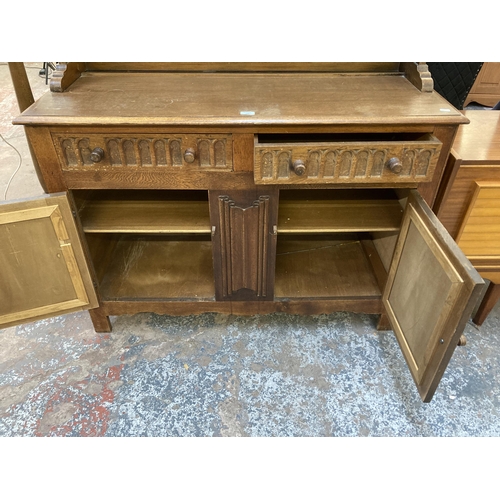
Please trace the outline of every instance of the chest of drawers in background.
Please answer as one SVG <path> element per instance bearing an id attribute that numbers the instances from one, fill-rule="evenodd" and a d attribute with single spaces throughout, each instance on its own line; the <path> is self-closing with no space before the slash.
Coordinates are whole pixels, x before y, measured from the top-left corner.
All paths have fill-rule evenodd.
<path id="1" fill-rule="evenodd" d="M 476 324 L 481 325 L 500 297 L 500 111 L 484 110 L 469 110 L 464 113 L 471 122 L 466 126 L 460 127 L 456 137 L 449 157 L 445 175 L 449 175 L 449 181 L 443 184 L 446 188 L 437 214 L 448 231 L 456 241 L 483 278 L 490 280 L 490 285 L 473 319 Z"/>
<path id="2" fill-rule="evenodd" d="M 486 106 L 493 106 L 500 101 L 500 63 L 496 62 L 485 62 L 482 67 L 464 103 L 464 106 L 472 102 L 476 102 Z"/>

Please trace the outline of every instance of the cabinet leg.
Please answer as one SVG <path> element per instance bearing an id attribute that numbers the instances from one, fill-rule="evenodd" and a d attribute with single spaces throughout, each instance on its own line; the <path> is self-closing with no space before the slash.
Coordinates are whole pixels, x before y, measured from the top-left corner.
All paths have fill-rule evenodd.
<path id="1" fill-rule="evenodd" d="M 392 327 L 387 314 L 385 312 L 380 315 L 379 320 L 377 326 L 377 330 L 380 331 L 388 330 L 392 330 Z"/>
<path id="2" fill-rule="evenodd" d="M 108 316 L 105 315 L 100 308 L 88 310 L 95 330 L 98 333 L 112 332 L 112 328 L 111 323 Z"/>
<path id="3" fill-rule="evenodd" d="M 491 281 L 483 299 L 472 321 L 480 327 L 496 303 L 500 298 L 500 284 L 495 284 Z"/>

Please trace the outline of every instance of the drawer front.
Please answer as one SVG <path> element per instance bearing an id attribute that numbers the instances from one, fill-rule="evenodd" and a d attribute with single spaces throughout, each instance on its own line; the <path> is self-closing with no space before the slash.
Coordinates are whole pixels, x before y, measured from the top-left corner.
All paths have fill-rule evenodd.
<path id="1" fill-rule="evenodd" d="M 122 134 L 116 136 L 112 134 L 91 134 L 83 135 L 61 134 L 53 134 L 52 137 L 62 169 L 71 171 L 76 169 L 91 170 L 113 169 L 142 170 L 146 168 L 170 171 L 233 171 L 232 136 L 227 134 L 136 134 L 132 135 Z"/>
<path id="2" fill-rule="evenodd" d="M 317 184 L 358 183 L 402 183 L 431 181 L 441 149 L 441 142 L 428 133 L 417 140 L 405 141 L 350 141 L 287 143 L 276 142 L 272 143 L 255 141 L 254 176 L 256 184 Z"/>
<path id="3" fill-rule="evenodd" d="M 471 259 L 475 261 L 482 258 L 500 258 L 500 182 L 492 182 L 476 181 L 475 188 L 473 196 L 456 240 L 463 252 Z"/>

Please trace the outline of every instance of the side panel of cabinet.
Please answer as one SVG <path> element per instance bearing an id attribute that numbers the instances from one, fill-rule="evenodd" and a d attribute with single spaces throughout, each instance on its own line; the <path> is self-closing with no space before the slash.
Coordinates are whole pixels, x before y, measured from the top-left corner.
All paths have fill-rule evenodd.
<path id="1" fill-rule="evenodd" d="M 65 194 L 60 194 L 0 205 L 0 327 L 2 328 L 75 311 L 94 308 L 99 305 L 68 200 Z"/>
<path id="2" fill-rule="evenodd" d="M 479 275 L 417 192 L 413 191 L 409 197 L 383 296 L 383 302 L 396 336 L 423 401 L 430 401 L 454 351 L 484 283 Z"/>
<path id="3" fill-rule="evenodd" d="M 216 191 L 209 192 L 212 233 L 216 295 L 216 300 L 273 300 L 274 290 L 274 274 L 276 251 L 276 241 L 278 189 L 265 187 L 251 190 L 226 192 Z"/>

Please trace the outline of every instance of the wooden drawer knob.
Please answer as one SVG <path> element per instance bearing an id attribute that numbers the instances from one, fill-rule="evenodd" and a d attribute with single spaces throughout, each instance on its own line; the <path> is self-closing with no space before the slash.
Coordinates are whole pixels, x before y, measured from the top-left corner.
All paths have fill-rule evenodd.
<path id="1" fill-rule="evenodd" d="M 295 160 L 292 165 L 292 169 L 295 174 L 299 176 L 301 176 L 305 173 L 306 169 L 306 167 L 305 163 L 301 160 Z"/>
<path id="2" fill-rule="evenodd" d="M 95 163 L 97 163 L 101 161 L 103 159 L 104 155 L 104 151 L 102 148 L 98 147 L 94 148 L 90 155 L 91 160 Z"/>
<path id="3" fill-rule="evenodd" d="M 386 163 L 387 168 L 392 172 L 396 174 L 399 174 L 402 170 L 402 166 L 403 168 L 402 162 L 396 157 L 394 157 L 389 159 Z"/>
<path id="4" fill-rule="evenodd" d="M 190 148 L 187 148 L 184 154 L 184 160 L 188 163 L 193 163 L 195 159 L 195 153 L 194 149 Z"/>

